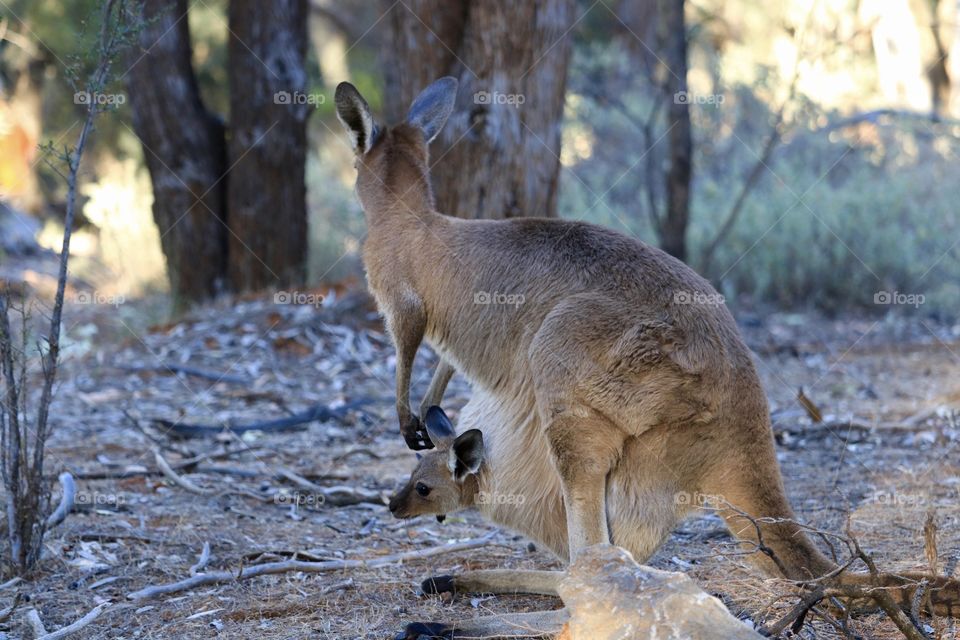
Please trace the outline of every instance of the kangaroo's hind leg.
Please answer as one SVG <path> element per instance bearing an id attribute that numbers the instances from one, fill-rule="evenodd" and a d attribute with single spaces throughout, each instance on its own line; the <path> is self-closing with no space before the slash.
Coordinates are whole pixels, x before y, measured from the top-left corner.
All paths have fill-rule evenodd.
<path id="1" fill-rule="evenodd" d="M 610 541 L 606 505 L 607 479 L 620 457 L 627 433 L 599 410 L 602 398 L 598 390 L 609 377 L 605 360 L 612 344 L 603 327 L 616 324 L 612 310 L 590 296 L 582 296 L 562 301 L 547 315 L 532 341 L 529 352 L 531 370 L 535 372 L 534 389 L 537 410 L 550 448 L 554 466 L 560 479 L 566 515 L 570 558 L 571 563 L 580 551 L 589 546 Z"/>
<path id="2" fill-rule="evenodd" d="M 491 569 L 468 571 L 455 575 L 434 576 L 423 581 L 420 589 L 427 594 L 452 593 L 529 594 L 557 596 L 557 586 L 564 573 L 559 571 Z"/>
<path id="3" fill-rule="evenodd" d="M 566 609 L 551 611 L 484 616 L 473 620 L 449 624 L 435 623 L 412 623 L 396 636 L 396 640 L 478 640 L 508 638 L 554 638 L 561 632 L 569 617 Z"/>

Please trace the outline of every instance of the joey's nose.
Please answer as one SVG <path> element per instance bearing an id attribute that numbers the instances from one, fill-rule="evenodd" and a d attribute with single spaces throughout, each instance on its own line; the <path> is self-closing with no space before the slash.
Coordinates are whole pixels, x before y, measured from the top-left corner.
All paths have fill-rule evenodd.
<path id="1" fill-rule="evenodd" d="M 392 514 L 396 514 L 396 512 L 399 506 L 398 496 L 393 496 L 390 500 L 388 506 L 389 509 Z"/>

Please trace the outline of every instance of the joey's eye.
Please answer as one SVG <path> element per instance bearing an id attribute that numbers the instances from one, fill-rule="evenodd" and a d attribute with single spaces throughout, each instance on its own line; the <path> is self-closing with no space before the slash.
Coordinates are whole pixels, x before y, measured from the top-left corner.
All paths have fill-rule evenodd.
<path id="1" fill-rule="evenodd" d="M 421 482 L 418 482 L 415 487 L 416 492 L 422 497 L 428 496 L 431 490 L 428 486 Z"/>

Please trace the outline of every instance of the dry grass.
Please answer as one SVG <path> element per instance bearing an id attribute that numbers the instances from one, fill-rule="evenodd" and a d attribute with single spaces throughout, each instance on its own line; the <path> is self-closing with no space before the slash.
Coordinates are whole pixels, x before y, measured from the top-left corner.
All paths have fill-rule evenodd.
<path id="1" fill-rule="evenodd" d="M 549 568 L 559 566 L 546 552 L 528 549 L 528 541 L 505 530 L 486 548 L 372 570 L 272 576 L 189 591 L 146 603 L 124 603 L 124 595 L 143 586 L 185 578 L 205 542 L 212 544 L 211 569 L 238 569 L 257 554 L 305 551 L 322 559 L 372 557 L 481 535 L 495 529 L 472 514 L 435 520 L 394 521 L 384 506 L 363 504 L 344 507 L 306 506 L 294 512 L 289 504 L 249 498 L 237 490 L 268 496 L 290 484 L 276 478 L 275 469 L 284 466 L 323 485 L 343 484 L 389 493 L 414 465 L 395 430 L 392 403 L 392 351 L 375 324 L 364 327 L 344 318 L 363 317 L 348 301 L 329 309 L 297 308 L 255 299 L 204 311 L 188 322 L 141 333 L 128 317 L 107 309 L 72 309 L 66 326 L 102 325 L 105 335 L 127 334 L 125 339 L 96 345 L 66 363 L 53 414 L 58 422 L 50 450 L 51 474 L 65 468 L 75 473 L 85 504 L 48 537 L 45 557 L 32 581 L 21 587 L 50 629 L 69 623 L 106 598 L 118 602 L 81 636 L 93 639 L 197 639 L 386 638 L 413 620 L 443 620 L 559 606 L 556 599 L 540 597 L 461 597 L 451 602 L 417 596 L 417 585 L 425 576 L 481 567 Z M 808 317 L 802 324 L 771 317 L 765 327 L 748 330 L 748 341 L 761 355 L 761 370 L 778 420 L 791 428 L 778 437 L 787 487 L 800 518 L 818 527 L 842 533 L 847 521 L 883 569 L 925 568 L 923 525 L 931 508 L 939 521 L 940 568 L 956 572 L 960 513 L 957 426 L 933 414 L 912 430 L 805 430 L 803 413 L 794 402 L 800 385 L 828 418 L 892 423 L 958 397 L 960 361 L 954 343 L 939 344 L 921 326 L 905 329 L 854 322 L 832 323 Z M 682 525 L 650 562 L 660 568 L 689 571 L 710 593 L 718 594 L 736 614 L 760 623 L 773 621 L 797 601 L 782 584 L 759 574 L 726 546 L 730 541 L 717 518 L 707 514 Z M 313 424 L 303 431 L 177 441 L 150 427 L 149 417 L 197 423 L 238 422 L 281 416 L 320 401 L 333 402 L 369 398 L 365 413 L 352 412 L 345 423 Z M 170 463 L 225 446 L 246 450 L 205 463 L 188 476 L 195 484 L 219 491 L 214 497 L 190 494 L 156 474 L 86 481 L 83 474 L 154 469 L 150 447 L 160 442 Z M 176 361 L 250 380 L 244 384 L 171 375 L 161 364 Z M 863 638 L 900 637 L 879 614 L 853 619 L 850 626 Z M 816 619 L 800 635 L 806 638 L 841 637 Z M 449 407 L 461 407 L 470 390 L 455 378 Z M 417 394 L 425 389 L 429 363 L 425 355 L 418 368 Z M 124 416 L 125 410 L 140 417 L 141 431 Z M 949 625 L 942 638 L 955 637 Z"/>

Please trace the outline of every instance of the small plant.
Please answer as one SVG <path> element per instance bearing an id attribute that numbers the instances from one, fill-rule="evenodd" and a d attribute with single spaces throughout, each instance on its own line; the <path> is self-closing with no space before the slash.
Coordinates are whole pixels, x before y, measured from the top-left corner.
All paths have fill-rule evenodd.
<path id="1" fill-rule="evenodd" d="M 29 571 L 39 558 L 46 529 L 64 518 L 72 502 L 73 483 L 68 474 L 61 475 L 64 497 L 56 511 L 49 513 L 49 487 L 44 475 L 45 446 L 50 434 L 50 409 L 59 361 L 61 320 L 67 279 L 70 242 L 75 216 L 78 173 L 83 152 L 97 116 L 115 106 L 111 101 L 84 99 L 74 101 L 83 107 L 86 116 L 74 147 L 56 150 L 51 143 L 43 148 L 48 166 L 67 183 L 66 208 L 56 293 L 49 315 L 49 328 L 46 336 L 30 347 L 31 325 L 27 293 L 7 283 L 0 283 L 0 376 L 3 387 L 0 402 L 0 474 L 3 480 L 6 535 L 8 551 L 4 559 L 6 573 L 23 574 Z M 86 73 L 80 60 L 64 70 L 77 96 L 104 96 L 113 63 L 134 32 L 129 3 L 122 0 L 104 0 L 100 6 L 100 26 L 91 70 Z M 42 383 L 34 405 L 27 385 L 34 356 L 39 363 Z"/>

